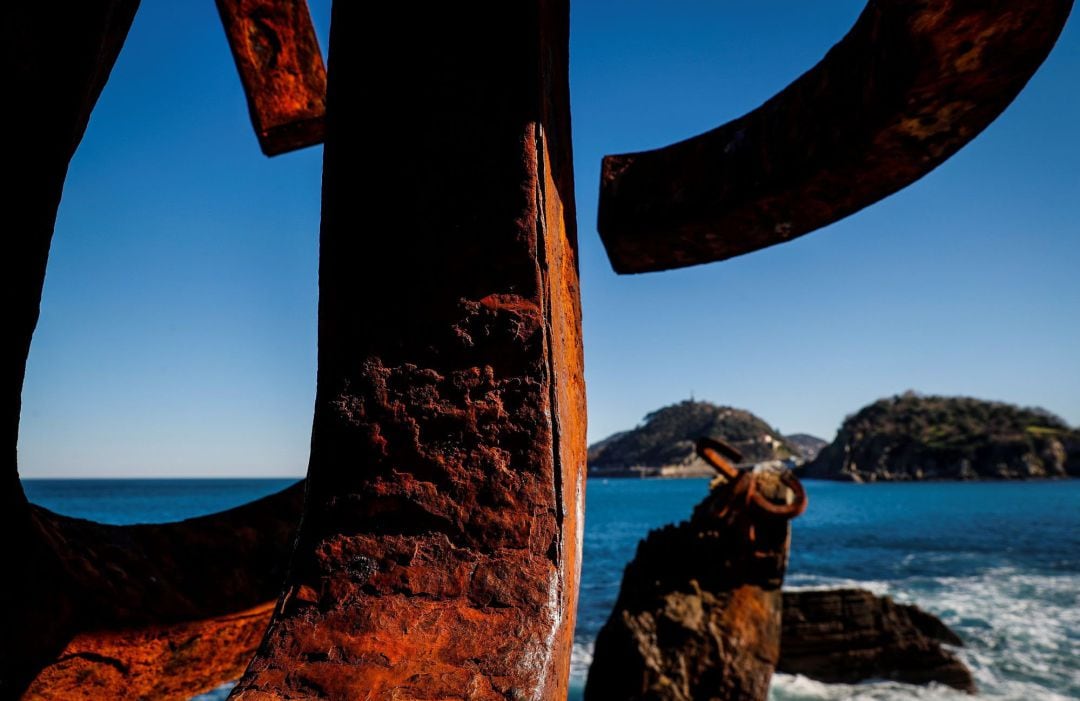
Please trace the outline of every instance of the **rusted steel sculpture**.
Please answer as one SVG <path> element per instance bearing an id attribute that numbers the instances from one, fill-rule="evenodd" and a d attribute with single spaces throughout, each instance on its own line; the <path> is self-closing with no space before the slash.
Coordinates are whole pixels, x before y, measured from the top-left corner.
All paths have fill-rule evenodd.
<path id="1" fill-rule="evenodd" d="M 2 57 L 12 108 L 5 111 L 5 125 L 15 136 L 5 149 L 5 162 L 12 175 L 3 193 L 7 231 L 5 256 L 0 256 L 8 362 L 0 368 L 0 418 L 4 451 L 0 479 L 0 528 L 6 545 L 4 574 L 0 581 L 0 698 L 70 698 L 77 687 L 90 699 L 132 698 L 184 699 L 241 673 L 257 644 L 269 613 L 258 610 L 275 596 L 282 582 L 303 494 L 302 486 L 221 514 L 180 523 L 130 527 L 107 526 L 57 515 L 28 503 L 19 482 L 16 454 L 21 391 L 26 358 L 37 317 L 52 230 L 68 164 L 122 44 L 138 4 L 136 0 L 91 0 L 57 8 L 32 1 L 7 8 Z"/>
<path id="2" fill-rule="evenodd" d="M 656 151 L 608 156 L 603 163 L 598 227 L 615 269 L 622 274 L 662 270 L 729 258 L 801 236 L 875 203 L 925 175 L 978 135 L 1008 106 L 1048 55 L 1072 7 L 1071 0 L 1002 2 L 871 0 L 849 34 L 816 66 L 755 111 L 704 134 Z"/>
<path id="3" fill-rule="evenodd" d="M 323 142 L 324 133 L 326 78 L 322 57 L 305 0 L 216 0 L 229 42 L 247 97 L 251 119 L 264 154 L 271 156 Z"/>
<path id="4" fill-rule="evenodd" d="M 306 511 L 287 587 L 265 641 L 233 697 L 246 700 L 311 696 L 342 699 L 383 698 L 557 699 L 565 697 L 574 619 L 585 467 L 585 429 L 567 79 L 567 3 L 525 1 L 512 3 L 432 5 L 420 13 L 407 4 L 379 10 L 378 26 L 408 26 L 408 33 L 389 41 L 370 41 L 371 9 L 339 1 L 333 9 L 320 270 L 319 371 Z M 402 67 L 393 72 L 369 70 L 376 64 Z M 357 204 L 369 205 L 368 216 L 358 219 Z"/>
<path id="5" fill-rule="evenodd" d="M 730 464 L 739 460 L 738 452 L 721 442 L 703 438 L 698 444 L 698 454 L 720 472 L 707 497 L 695 507 L 691 520 L 653 531 L 639 544 L 635 559 L 627 566 L 613 613 L 598 635 L 585 692 L 588 701 L 764 701 L 780 651 L 782 597 L 780 588 L 787 562 L 791 521 L 805 510 L 808 498 L 791 471 L 739 471 Z"/>
<path id="6" fill-rule="evenodd" d="M 63 609 L 39 611 L 60 627 L 46 638 L 36 630 L 24 628 L 18 640 L 46 643 L 55 651 L 50 660 L 38 662 L 33 680 L 23 698 L 64 700 L 73 698 L 183 700 L 241 674 L 260 641 L 271 612 L 269 604 L 282 583 L 303 495 L 302 484 L 286 491 L 222 513 L 177 523 L 130 526 L 109 526 L 61 516 L 35 506 L 30 506 L 34 535 L 47 549 L 41 554 L 54 570 L 32 564 L 21 573 Z"/>
<path id="7" fill-rule="evenodd" d="M 584 472 L 584 415 L 567 77 L 567 0 L 525 0 L 489 6 L 377 7 L 335 2 L 328 87 L 319 324 L 319 371 L 308 495 L 288 582 L 258 654 L 235 694 L 242 699 L 387 697 L 560 698 L 565 692 L 575 603 Z M 0 628 L 9 644 L 0 649 L 0 699 L 32 693 L 55 698 L 93 663 L 107 665 L 98 697 L 122 698 L 136 687 L 177 699 L 236 673 L 278 583 L 301 489 L 207 519 L 135 529 L 99 527 L 29 506 L 19 484 L 16 456 L 21 387 L 65 171 L 130 25 L 138 0 L 87 0 L 62 9 L 27 1 L 7 9 L 2 56 L 13 109 L 5 112 L 12 184 L 4 191 L 8 249 L 0 264 L 8 296 L 3 308 L 14 360 L 0 370 L 0 419 L 5 434 L 0 519 L 14 569 L 1 582 Z M 1053 45 L 1072 4 L 1067 0 L 921 3 L 874 0 L 852 32 L 825 62 L 761 109 L 704 137 L 653 154 L 607 159 L 600 228 L 618 271 L 629 272 L 706 262 L 778 243 L 839 218 L 909 183 L 971 139 L 1014 97 Z M 220 0 L 263 148 L 270 153 L 316 140 L 320 67 L 297 1 Z M 190 644 L 192 628 L 224 636 L 221 647 Z M 121 660 L 120 642 L 137 647 Z"/>

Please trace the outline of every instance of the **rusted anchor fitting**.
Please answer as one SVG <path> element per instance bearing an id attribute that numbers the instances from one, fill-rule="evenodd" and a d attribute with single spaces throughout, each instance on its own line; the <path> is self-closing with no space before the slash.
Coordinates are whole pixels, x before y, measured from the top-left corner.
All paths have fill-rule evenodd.
<path id="1" fill-rule="evenodd" d="M 779 481 L 794 492 L 794 499 L 791 503 L 783 504 L 778 504 L 767 498 L 751 485 L 750 491 L 752 502 L 755 506 L 772 515 L 788 519 L 794 519 L 803 513 L 807 506 L 808 500 L 805 490 L 799 481 L 790 470 L 785 470 L 779 474 Z"/>
<path id="2" fill-rule="evenodd" d="M 715 517 L 722 518 L 730 512 L 733 507 L 739 506 L 743 509 L 752 505 L 769 515 L 790 520 L 796 518 L 804 512 L 807 506 L 808 500 L 805 490 L 798 479 L 790 471 L 785 470 L 778 475 L 779 482 L 793 492 L 794 498 L 790 503 L 778 503 L 769 498 L 759 489 L 758 478 L 751 470 L 739 470 L 733 464 L 741 460 L 742 456 L 738 450 L 726 442 L 703 436 L 696 443 L 696 453 L 718 472 L 718 478 L 728 485 L 727 493 L 720 506 L 714 513 Z M 714 488 L 720 485 L 714 484 Z"/>
<path id="3" fill-rule="evenodd" d="M 732 480 L 738 479 L 742 473 L 733 464 L 742 461 L 742 453 L 726 442 L 708 437 L 700 437 L 696 444 L 696 451 L 699 456 L 713 467 L 720 475 Z"/>

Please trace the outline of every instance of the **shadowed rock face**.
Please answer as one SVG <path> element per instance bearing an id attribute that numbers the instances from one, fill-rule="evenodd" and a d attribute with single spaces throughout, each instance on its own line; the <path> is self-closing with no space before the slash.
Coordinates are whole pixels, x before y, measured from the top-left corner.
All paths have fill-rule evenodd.
<path id="1" fill-rule="evenodd" d="M 937 618 L 914 606 L 894 603 L 889 597 L 878 597 L 867 591 L 852 589 L 795 591 L 783 594 L 783 627 L 778 671 L 806 676 L 830 683 L 852 683 L 870 679 L 889 679 L 914 684 L 941 683 L 973 694 L 977 689 L 971 673 L 956 656 L 942 647 L 941 643 L 960 646 L 963 642 Z"/>
<path id="2" fill-rule="evenodd" d="M 1080 474 L 1080 431 L 1071 428 L 1061 419 L 1043 410 L 963 397 L 931 396 L 908 392 L 869 404 L 845 420 L 836 437 L 805 469 L 805 477 L 857 481 L 961 480 L 1054 478 Z"/>
<path id="3" fill-rule="evenodd" d="M 747 701 L 766 698 L 773 669 L 780 655 L 781 586 L 789 543 L 789 519 L 759 511 L 745 497 L 739 486 L 752 478 L 744 474 L 737 482 L 715 486 L 688 521 L 651 532 L 639 545 L 636 555 L 626 569 L 614 611 L 598 635 L 585 689 L 585 701 Z M 754 474 L 757 487 L 781 504 L 792 497 L 771 471 Z"/>

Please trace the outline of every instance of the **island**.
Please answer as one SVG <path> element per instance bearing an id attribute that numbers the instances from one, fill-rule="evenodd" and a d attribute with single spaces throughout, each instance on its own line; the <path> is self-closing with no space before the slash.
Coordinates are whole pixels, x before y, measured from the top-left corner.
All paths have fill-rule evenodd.
<path id="1" fill-rule="evenodd" d="M 843 422 L 835 439 L 801 470 L 802 477 L 861 482 L 894 481 L 1061 478 L 1080 475 L 1080 432 L 1070 427 L 1064 420 L 1045 410 L 971 398 L 924 395 L 911 391 L 869 404 Z"/>
<path id="2" fill-rule="evenodd" d="M 659 409 L 647 415 L 637 428 L 614 434 L 590 446 L 588 452 L 588 475 L 596 477 L 712 477 L 716 472 L 696 455 L 694 441 L 703 436 L 723 440 L 737 449 L 743 456 L 744 464 L 780 462 L 791 468 L 800 465 L 826 442 L 802 433 L 797 440 L 790 440 L 762 419 L 746 410 L 699 401 L 686 400 Z"/>

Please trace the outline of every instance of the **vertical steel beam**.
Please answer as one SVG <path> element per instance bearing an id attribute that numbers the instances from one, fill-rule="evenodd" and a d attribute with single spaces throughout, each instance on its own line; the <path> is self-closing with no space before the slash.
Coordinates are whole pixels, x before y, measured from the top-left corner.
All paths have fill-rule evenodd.
<path id="1" fill-rule="evenodd" d="M 319 370 L 308 501 L 292 574 L 265 642 L 235 695 L 256 700 L 314 694 L 334 698 L 407 696 L 493 698 L 552 698 L 564 694 L 577 564 L 584 419 L 566 83 L 566 4 L 534 0 L 502 6 L 366 7 L 336 2 L 332 30 L 320 283 Z M 995 81 L 996 64 L 987 64 L 963 81 L 999 88 L 1002 107 L 1037 67 L 1065 18 L 1054 12 L 1024 44 L 1038 45 L 1013 69 L 1019 78 Z M 639 184 L 647 205 L 657 181 L 645 167 L 619 181 Z M 905 114 L 893 102 L 873 103 L 874 115 Z M 868 34 L 903 33 L 909 25 L 898 20 Z M 885 67 L 906 77 L 910 52 Z M 858 86 L 863 75 L 855 62 L 838 62 Z M 904 21 L 904 4 L 873 2 Z M 691 186 L 707 191 L 711 181 L 690 169 Z M 948 44 L 951 34 L 941 29 L 929 33 Z M 890 85 L 903 94 L 908 82 Z"/>
<path id="2" fill-rule="evenodd" d="M 295 698 L 307 695 L 338 699 L 383 698 L 564 699 L 566 692 L 577 586 L 585 462 L 585 421 L 567 87 L 568 5 L 566 1 L 525 0 L 505 3 L 364 6 L 335 2 L 332 28 L 320 272 L 319 371 L 306 511 L 289 581 L 263 646 L 233 696 L 239 699 Z"/>

